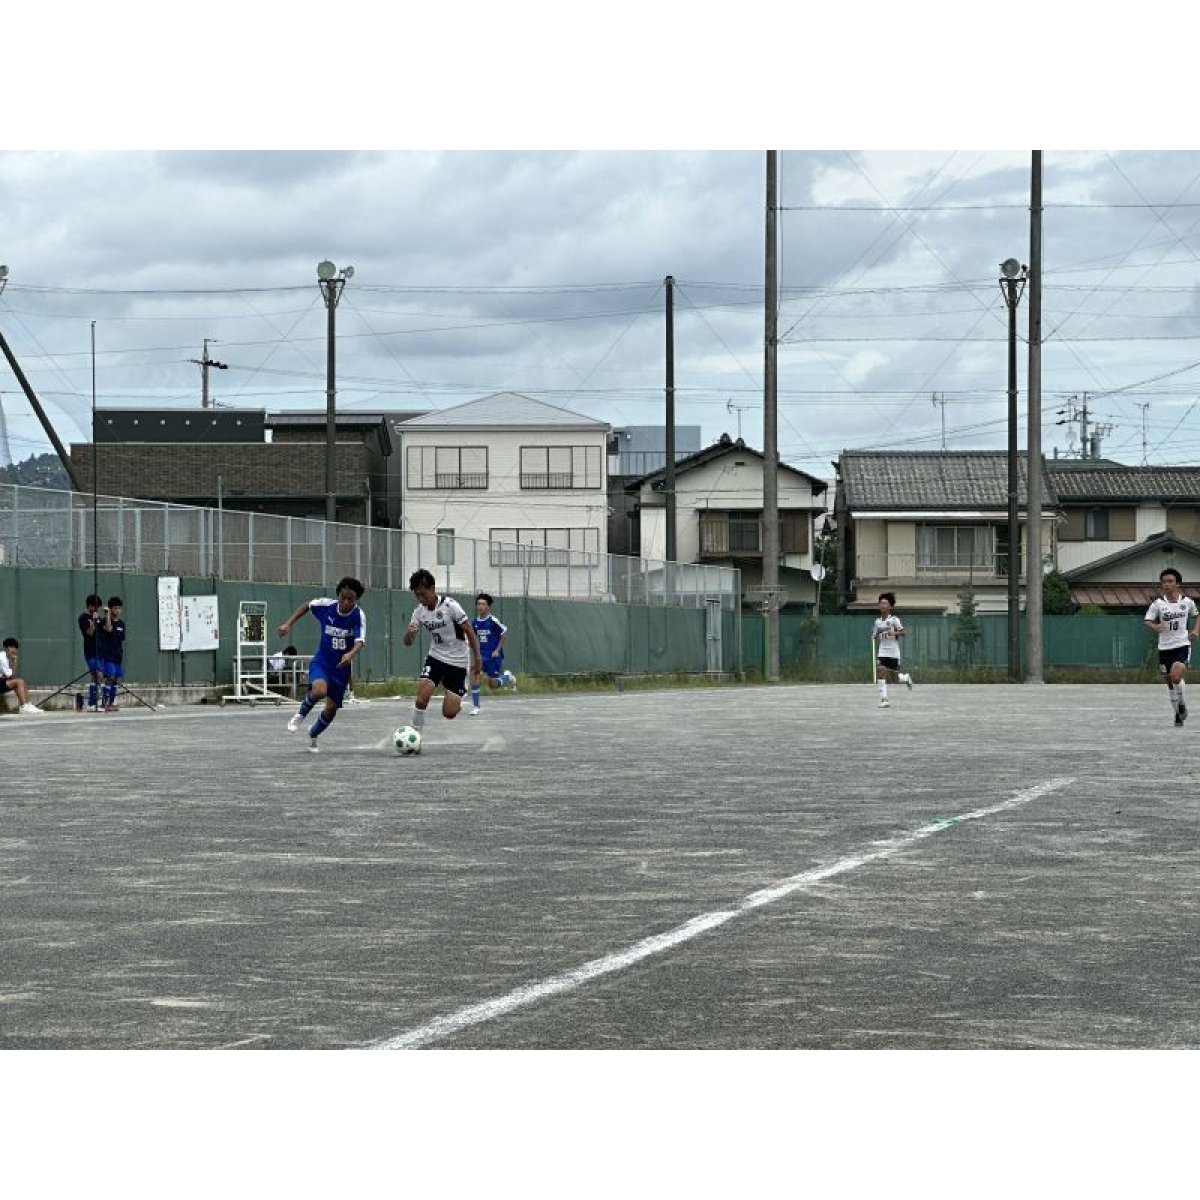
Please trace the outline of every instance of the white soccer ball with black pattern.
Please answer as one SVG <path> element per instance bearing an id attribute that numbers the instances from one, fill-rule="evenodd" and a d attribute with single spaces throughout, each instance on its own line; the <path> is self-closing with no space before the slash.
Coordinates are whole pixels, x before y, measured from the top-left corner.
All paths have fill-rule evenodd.
<path id="1" fill-rule="evenodd" d="M 394 731 L 393 740 L 396 751 L 402 755 L 413 755 L 420 753 L 421 743 L 421 733 L 411 726 L 403 726 Z"/>

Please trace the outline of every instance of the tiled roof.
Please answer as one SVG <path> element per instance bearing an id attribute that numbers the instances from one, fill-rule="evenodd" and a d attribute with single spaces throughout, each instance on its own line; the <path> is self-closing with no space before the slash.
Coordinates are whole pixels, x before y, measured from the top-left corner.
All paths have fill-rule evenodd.
<path id="1" fill-rule="evenodd" d="M 1047 463 L 1047 477 L 1053 480 L 1055 490 L 1061 502 L 1097 500 L 1123 500 L 1134 502 L 1146 500 L 1165 501 L 1200 500 L 1200 467 L 1099 465 L 1065 465 L 1052 460 Z"/>
<path id="2" fill-rule="evenodd" d="M 1071 588 L 1071 599 L 1078 605 L 1093 605 L 1103 608 L 1128 607 L 1147 608 L 1152 601 L 1163 593 L 1160 584 L 1100 584 L 1078 585 Z"/>
<path id="3" fill-rule="evenodd" d="M 749 455 L 761 461 L 765 461 L 763 453 L 749 446 L 740 438 L 733 440 L 724 435 L 722 439 L 685 457 L 678 459 L 675 465 L 675 476 L 700 467 L 714 460 L 730 455 Z M 634 491 L 648 483 L 656 489 L 665 482 L 666 470 L 663 466 L 629 483 L 626 490 Z M 779 469 L 800 477 L 810 484 L 814 492 L 821 493 L 828 489 L 828 483 L 780 460 Z"/>
<path id="4" fill-rule="evenodd" d="M 608 423 L 537 400 L 515 392 L 501 392 L 438 411 L 428 412 L 405 422 L 405 429 L 469 427 L 488 426 L 503 427 L 542 428 L 551 426 L 608 430 Z"/>
<path id="5" fill-rule="evenodd" d="M 850 511 L 930 509 L 936 511 L 1008 508 L 1008 479 L 1007 452 L 1001 451 L 950 452 L 946 451 L 842 451 L 839 462 L 843 492 Z M 1018 455 L 1018 496 L 1023 506 L 1029 492 L 1025 453 Z M 1043 510 L 1057 507 L 1055 482 L 1043 471 Z"/>

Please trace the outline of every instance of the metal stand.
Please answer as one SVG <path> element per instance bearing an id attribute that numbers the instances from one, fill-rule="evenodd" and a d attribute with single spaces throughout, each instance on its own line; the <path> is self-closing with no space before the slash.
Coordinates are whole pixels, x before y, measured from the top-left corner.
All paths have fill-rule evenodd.
<path id="1" fill-rule="evenodd" d="M 219 706 L 224 707 L 227 701 L 246 702 L 252 707 L 259 701 L 272 702 L 277 706 L 289 698 L 267 688 L 268 656 L 266 636 L 267 628 L 267 604 L 261 601 L 239 601 L 237 640 L 234 663 L 234 692 L 219 699 Z"/>

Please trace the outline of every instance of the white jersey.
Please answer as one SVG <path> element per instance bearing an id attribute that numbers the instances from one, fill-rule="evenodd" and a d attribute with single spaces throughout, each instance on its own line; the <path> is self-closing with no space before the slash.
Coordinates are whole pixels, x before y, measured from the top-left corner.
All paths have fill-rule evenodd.
<path id="1" fill-rule="evenodd" d="M 1167 650 L 1190 646 L 1188 631 L 1189 621 L 1193 621 L 1197 614 L 1197 606 L 1191 598 L 1181 595 L 1177 602 L 1171 602 L 1165 597 L 1161 597 L 1152 602 L 1147 611 L 1144 620 L 1148 622 L 1160 623 L 1164 626 L 1158 635 L 1158 650 Z"/>
<path id="2" fill-rule="evenodd" d="M 434 608 L 430 610 L 422 604 L 417 605 L 410 622 L 429 633 L 431 638 L 430 657 L 454 666 L 470 667 L 470 652 L 463 627 L 470 622 L 466 613 L 457 601 L 449 597 L 438 596 Z"/>
<path id="3" fill-rule="evenodd" d="M 903 625 L 895 615 L 890 615 L 886 618 L 877 618 L 874 623 L 872 634 L 878 636 L 877 649 L 877 657 L 900 659 L 900 649 L 897 634 L 903 631 Z"/>
<path id="4" fill-rule="evenodd" d="M 7 679 L 13 677 L 14 671 L 6 651 L 0 651 L 0 677 Z"/>

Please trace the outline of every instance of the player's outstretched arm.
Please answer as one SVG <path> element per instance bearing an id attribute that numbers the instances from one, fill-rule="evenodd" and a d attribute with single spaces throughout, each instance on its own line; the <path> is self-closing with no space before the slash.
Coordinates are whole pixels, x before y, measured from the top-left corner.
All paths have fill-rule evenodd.
<path id="1" fill-rule="evenodd" d="M 403 638 L 403 644 L 407 646 L 411 645 L 417 634 L 418 628 L 415 623 L 410 623 L 407 628 Z"/>
<path id="2" fill-rule="evenodd" d="M 294 613 L 278 627 L 277 631 L 279 638 L 285 638 L 291 629 L 300 618 L 309 611 L 309 603 L 306 602 L 296 609 Z"/>

